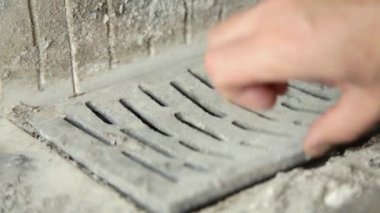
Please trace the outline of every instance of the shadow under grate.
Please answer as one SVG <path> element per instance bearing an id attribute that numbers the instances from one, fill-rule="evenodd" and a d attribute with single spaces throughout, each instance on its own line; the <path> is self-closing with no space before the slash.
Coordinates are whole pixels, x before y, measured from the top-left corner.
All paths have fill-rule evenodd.
<path id="1" fill-rule="evenodd" d="M 41 136 L 51 141 L 76 161 L 148 210 L 156 212 L 181 212 L 193 209 L 259 181 L 278 172 L 306 161 L 302 151 L 302 140 L 311 121 L 322 111 L 333 104 L 335 93 L 331 90 L 314 85 L 299 84 L 295 83 L 290 86 L 288 94 L 280 98 L 279 102 L 271 112 L 256 112 L 241 108 L 225 101 L 218 96 L 201 68 L 174 68 L 161 72 L 153 72 L 149 75 L 81 96 L 63 103 L 49 107 L 35 115 L 31 122 Z"/>

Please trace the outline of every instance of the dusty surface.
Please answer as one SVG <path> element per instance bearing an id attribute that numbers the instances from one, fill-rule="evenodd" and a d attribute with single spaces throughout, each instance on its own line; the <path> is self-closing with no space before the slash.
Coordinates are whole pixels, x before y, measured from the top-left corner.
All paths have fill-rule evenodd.
<path id="1" fill-rule="evenodd" d="M 195 44 L 199 42 L 207 28 L 228 16 L 231 12 L 257 2 L 250 0 L 240 0 L 236 1 L 218 0 L 167 0 L 163 1 L 155 0 L 95 0 L 91 1 L 73 0 L 52 1 L 48 0 L 0 0 L 0 74 L 5 83 L 5 87 L 13 87 L 12 82 L 16 80 L 22 85 L 25 91 L 41 91 L 53 87 L 61 81 L 69 82 L 74 75 L 79 92 L 80 82 L 93 74 L 108 72 L 120 65 L 129 63 L 138 59 L 155 55 L 170 46 Z M 72 94 L 72 88 L 66 90 Z"/>
<path id="2" fill-rule="evenodd" d="M 312 168 L 302 168 L 279 174 L 274 178 L 242 192 L 203 211 L 206 212 L 262 212 L 266 213 L 299 212 L 378 212 L 377 200 L 380 193 L 380 135 L 371 141 L 372 145 L 348 151 L 342 156 L 333 157 L 326 164 Z M 45 145 L 28 137 L 28 144 L 22 146 L 22 157 L 17 156 L 15 161 L 28 162 L 23 156 L 34 159 L 33 163 L 40 166 L 16 166 L 12 165 L 12 169 L 4 169 L 0 181 L 3 186 L 10 185 L 18 189 L 12 195 L 3 197 L 0 200 L 4 205 L 11 206 L 15 212 L 22 212 L 26 207 L 28 211 L 40 211 L 41 205 L 45 208 L 43 200 L 50 199 L 55 200 L 56 195 L 64 195 L 66 200 L 58 201 L 65 204 L 51 204 L 62 212 L 70 212 L 72 207 L 97 212 L 107 209 L 124 212 L 130 212 L 136 210 L 128 199 L 119 197 L 113 188 L 107 187 L 94 176 L 85 175 L 77 165 L 72 166 L 72 160 L 63 158 L 56 153 L 54 149 L 43 148 Z M 13 132 L 1 131 L 4 136 L 0 139 L 9 138 L 0 142 L 0 150 L 5 159 L 13 158 L 15 151 L 6 151 L 21 149 L 15 139 L 26 137 L 24 133 L 22 137 Z M 21 104 L 10 113 L 8 118 L 17 122 L 28 130 L 28 124 L 23 122 L 32 114 L 39 111 L 40 107 L 29 106 Z M 125 74 L 103 78 L 113 82 L 127 78 L 134 78 L 132 70 L 126 77 Z M 94 191 L 86 202 L 79 202 L 82 198 L 77 196 L 87 190 L 86 185 Z M 43 195 L 39 194 L 24 195 L 31 187 L 40 189 Z M 50 156 L 58 162 L 49 167 L 49 160 L 45 155 Z M 14 182 L 15 177 L 24 176 L 24 172 L 27 178 L 20 182 Z M 59 185 L 66 184 L 64 188 L 57 189 L 46 183 L 51 183 Z M 65 181 L 76 175 L 81 177 L 81 181 Z M 146 73 L 150 66 L 157 67 L 153 62 L 146 67 Z M 129 69 L 140 69 L 142 65 L 137 65 Z M 107 82 L 94 81 L 101 86 Z M 30 154 L 34 149 L 41 150 L 34 154 Z M 64 171 L 56 171 L 58 167 Z M 18 202 L 19 198 L 25 199 Z M 189 60 L 185 56 L 184 61 Z M 4 191 L 9 189 L 4 187 Z M 70 173 L 69 177 L 66 173 Z"/>
<path id="3" fill-rule="evenodd" d="M 160 54 L 153 57 L 140 59 L 125 65 L 121 65 L 110 72 L 99 73 L 96 75 L 87 77 L 80 82 L 82 93 L 86 93 L 115 84 L 119 83 L 139 75 L 145 75 L 153 69 L 164 69 L 164 68 L 193 61 L 197 61 L 201 60 L 203 56 L 204 44 L 187 46 L 182 45 L 169 48 Z M 0 100 L 0 114 L 7 114 L 15 106 L 21 102 L 31 106 L 41 106 L 62 101 L 73 98 L 71 81 L 67 81 L 57 82 L 53 87 L 49 87 L 42 91 L 36 91 L 33 84 L 27 79 L 20 78 L 7 82 L 2 91 L 3 96 Z"/>
<path id="4" fill-rule="evenodd" d="M 333 157 L 324 164 L 316 168 L 304 169 L 306 168 L 300 168 L 284 173 L 280 173 L 272 179 L 240 193 L 222 202 L 203 211 L 204 213 L 229 212 L 291 213 L 292 212 L 320 212 L 375 213 L 380 211 L 379 196 L 380 198 L 380 134 L 371 140 L 372 145 L 354 150 L 349 150 L 342 156 Z"/>
<path id="5" fill-rule="evenodd" d="M 293 82 L 288 94 L 280 98 L 272 111 L 258 113 L 245 110 L 224 100 L 207 82 L 207 78 L 199 60 L 195 64 L 178 62 L 129 79 L 118 84 L 60 103 L 40 108 L 43 109 L 29 120 L 40 136 L 49 140 L 69 155 L 76 161 L 147 208 L 164 212 L 180 212 L 188 209 L 192 209 L 266 178 L 286 168 L 292 167 L 306 161 L 302 149 L 302 139 L 306 133 L 308 124 L 324 109 L 334 103 L 333 90 L 316 85 L 305 88 Z"/>
<path id="6" fill-rule="evenodd" d="M 237 9 L 256 2 L 249 0 L 230 1 L 200 0 L 167 1 L 151 0 L 138 1 L 116 0 L 102 0 L 90 1 L 68 0 L 57 1 L 41 0 L 0 0 L 0 76 L 2 80 L 0 106 L 1 115 L 8 113 L 11 106 L 24 102 L 31 106 L 19 105 L 12 114 L 20 126 L 27 127 L 24 122 L 30 113 L 40 110 L 37 106 L 68 99 L 72 96 L 72 74 L 79 78 L 82 92 L 92 91 L 102 87 L 122 81 L 136 74 L 137 69 L 141 74 L 154 67 L 158 69 L 164 64 L 176 63 L 194 57 L 192 53 L 182 58 L 183 50 L 172 49 L 172 45 L 194 45 L 200 41 L 206 28 L 216 22 L 223 19 Z M 85 173 L 69 159 L 60 156 L 57 152 L 24 132 L 0 117 L 0 212 L 136 212 L 137 208 L 126 198 L 121 196 L 94 176 Z M 380 135 L 372 139 L 372 146 L 347 151 L 344 155 L 331 158 L 326 164 L 311 168 L 300 168 L 280 174 L 270 180 L 243 191 L 204 210 L 204 212 L 254 212 L 267 213 L 300 212 L 350 212 L 354 213 L 367 212 L 380 212 L 379 200 L 380 194 Z M 148 62 L 145 58 L 158 54 L 162 55 L 164 51 L 171 53 Z M 197 47 L 197 57 L 201 57 L 201 51 Z"/>
<path id="7" fill-rule="evenodd" d="M 122 197 L 108 188 L 96 182 L 77 169 L 75 165 L 70 164 L 53 151 L 42 145 L 36 140 L 6 120 L 0 118 L 0 212 L 98 212 L 137 212 L 136 208 L 132 205 L 128 204 Z"/>
<path id="8" fill-rule="evenodd" d="M 365 213 L 378 213 L 380 208 L 378 200 L 380 193 L 380 134 L 363 147 L 347 150 L 344 155 L 332 157 L 326 162 L 320 165 L 314 165 L 310 168 L 297 168 L 288 172 L 280 173 L 275 177 L 265 182 L 243 191 L 204 210 L 203 213 L 236 212 L 283 213 L 290 212 Z M 111 189 L 79 170 L 77 165 L 73 165 L 71 160 L 62 158 L 55 152 L 20 130 L 4 119 L 0 119 L 0 212 L 71 212 L 80 210 L 82 212 L 136 212 L 137 210 L 129 200 L 121 197 Z M 17 117 L 26 117 L 36 108 L 28 108 L 24 106 L 16 110 Z"/>
<path id="9" fill-rule="evenodd" d="M 3 120 L 4 126 L 0 132 L 0 183 L 4 196 L 0 198 L 0 206 L 4 212 L 46 212 L 51 209 L 58 212 L 71 212 L 77 209 L 89 212 L 132 212 L 137 210 L 128 199 L 119 196 L 113 188 L 107 186 L 95 176 L 83 172 L 83 168 L 72 164 L 72 160 L 59 156 L 55 149 L 46 148 L 46 145 L 34 139 Z M 379 212 L 376 201 L 379 196 L 379 169 L 380 159 L 379 136 L 372 140 L 373 146 L 348 151 L 345 155 L 331 158 L 326 164 L 316 168 L 302 169 L 296 169 L 289 172 L 279 174 L 274 178 L 242 192 L 205 210 L 205 212 L 262 212 L 266 213 L 279 212 L 372 212 Z M 153 68 L 158 69 L 163 69 L 167 66 L 177 65 L 190 62 L 198 64 L 201 57 L 202 48 L 197 47 L 188 52 L 178 49 L 173 50 L 171 54 L 163 55 L 159 57 L 134 63 L 113 72 L 86 79 L 83 84 L 86 91 L 93 91 L 111 84 L 119 83 L 131 78 L 136 78 L 138 74 L 147 73 Z M 46 90 L 42 95 L 38 95 L 9 90 L 6 91 L 13 100 L 3 98 L 1 106 L 6 102 L 16 104 L 20 99 L 27 104 L 19 104 L 8 117 L 27 130 L 31 130 L 24 121 L 32 114 L 41 110 L 38 106 L 65 100 L 70 96 L 57 85 L 56 90 Z M 4 107 L 3 113 L 7 112 L 10 108 Z"/>

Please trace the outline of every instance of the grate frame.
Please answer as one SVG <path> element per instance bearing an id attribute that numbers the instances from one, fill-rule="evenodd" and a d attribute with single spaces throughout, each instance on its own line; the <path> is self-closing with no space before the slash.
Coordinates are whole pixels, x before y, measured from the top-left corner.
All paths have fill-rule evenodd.
<path id="1" fill-rule="evenodd" d="M 257 112 L 242 108 L 225 101 L 217 94 L 202 68 L 198 66 L 197 63 L 174 66 L 166 70 L 154 71 L 144 75 L 138 75 L 122 83 L 96 91 L 46 107 L 34 116 L 30 121 L 40 135 L 53 143 L 69 155 L 77 162 L 149 211 L 156 212 L 181 212 L 191 210 L 258 182 L 280 171 L 307 162 L 302 150 L 302 141 L 311 122 L 324 110 L 333 104 L 337 96 L 335 91 L 324 87 L 296 82 L 289 85 L 289 92 L 279 100 L 273 110 L 266 112 Z"/>

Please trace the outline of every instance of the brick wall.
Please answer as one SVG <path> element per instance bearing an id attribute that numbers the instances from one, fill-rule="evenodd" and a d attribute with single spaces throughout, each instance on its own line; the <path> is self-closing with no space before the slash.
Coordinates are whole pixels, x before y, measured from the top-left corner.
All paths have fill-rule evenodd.
<path id="1" fill-rule="evenodd" d="M 55 85 L 57 81 L 70 80 L 73 76 L 78 79 L 77 83 L 80 84 L 80 80 L 90 75 L 111 70 L 119 65 L 128 63 L 137 58 L 146 57 L 156 54 L 165 46 L 185 44 L 190 45 L 196 40 L 195 35 L 201 34 L 211 25 L 222 19 L 230 13 L 244 6 L 256 2 L 252 0 L 237 0 L 233 1 L 223 0 L 0 0 L 0 70 L 4 84 L 16 80 L 22 80 L 31 84 L 30 89 L 42 90 Z"/>

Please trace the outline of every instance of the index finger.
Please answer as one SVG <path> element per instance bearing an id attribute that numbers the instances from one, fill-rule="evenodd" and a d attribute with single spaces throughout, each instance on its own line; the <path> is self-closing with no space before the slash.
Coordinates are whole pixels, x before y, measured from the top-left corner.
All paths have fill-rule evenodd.
<path id="1" fill-rule="evenodd" d="M 324 60 L 329 55 L 323 54 L 315 54 L 315 48 L 301 44 L 288 41 L 279 41 L 275 38 L 270 38 L 270 36 L 252 36 L 215 49 L 208 50 L 205 60 L 205 64 L 211 78 L 216 86 L 222 89 L 243 87 L 252 84 L 279 83 L 286 82 L 290 80 L 318 81 L 323 82 L 336 78 L 335 74 L 337 67 L 327 64 L 329 60 Z"/>
<path id="2" fill-rule="evenodd" d="M 240 39 L 250 35 L 254 32 L 256 24 L 256 18 L 255 20 L 256 12 L 255 12 L 256 8 L 251 8 L 236 14 L 211 29 L 208 34 L 208 44 L 209 48 L 214 48 L 228 43 L 232 41 Z"/>

